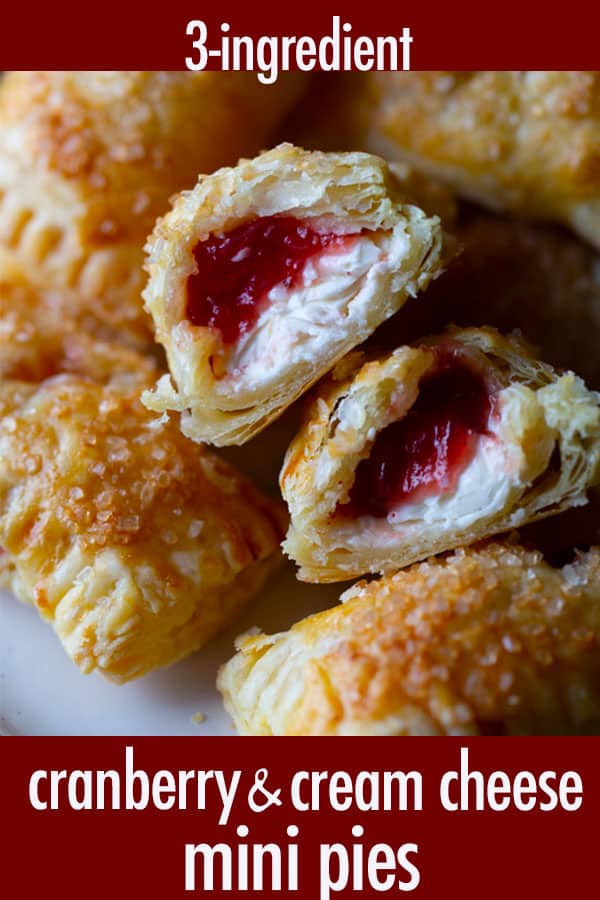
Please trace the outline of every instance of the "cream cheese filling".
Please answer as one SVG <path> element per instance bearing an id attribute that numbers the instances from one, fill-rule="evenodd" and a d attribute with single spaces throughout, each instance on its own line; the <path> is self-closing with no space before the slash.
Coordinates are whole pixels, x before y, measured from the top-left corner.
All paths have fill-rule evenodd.
<path id="1" fill-rule="evenodd" d="M 479 437 L 473 458 L 459 475 L 455 489 L 451 492 L 434 494 L 414 502 L 404 502 L 389 512 L 385 519 L 366 515 L 353 520 L 335 522 L 329 535 L 336 545 L 351 548 L 392 545 L 400 539 L 421 541 L 429 535 L 438 538 L 443 530 L 448 529 L 448 533 L 459 534 L 510 511 L 513 505 L 532 482 L 547 467 L 553 445 L 553 440 L 546 441 L 534 465 L 524 452 L 514 431 L 515 406 L 520 401 L 506 388 L 498 394 L 498 414 L 490 420 L 488 434 Z"/>
<path id="2" fill-rule="evenodd" d="M 375 232 L 348 239 L 342 248 L 327 249 L 308 260 L 303 270 L 300 284 L 291 289 L 280 284 L 270 290 L 266 306 L 253 329 L 241 337 L 229 351 L 225 363 L 225 373 L 220 380 L 222 388 L 227 394 L 261 388 L 270 383 L 280 383 L 284 373 L 313 360 L 317 362 L 334 354 L 336 345 L 343 345 L 348 337 L 349 328 L 367 330 L 369 312 L 381 289 L 382 277 L 393 272 L 409 250 L 409 237 L 402 229 L 389 232 Z"/>

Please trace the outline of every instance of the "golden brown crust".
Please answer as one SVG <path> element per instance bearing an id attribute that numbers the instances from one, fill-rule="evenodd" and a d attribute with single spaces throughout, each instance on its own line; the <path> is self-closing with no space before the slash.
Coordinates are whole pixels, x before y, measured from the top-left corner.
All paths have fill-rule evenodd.
<path id="1" fill-rule="evenodd" d="M 600 248 L 600 72 L 530 72 L 427 72 L 373 73 L 360 85 L 357 103 L 365 137 L 360 145 L 393 159 L 398 157 L 447 182 L 461 194 L 497 210 L 508 210 L 527 217 L 554 220 L 568 225 L 596 246 Z"/>
<path id="2" fill-rule="evenodd" d="M 316 391 L 308 408 L 303 426 L 289 448 L 280 477 L 281 489 L 290 509 L 291 523 L 283 549 L 300 565 L 299 578 L 309 581 L 339 581 L 369 573 L 388 573 L 430 555 L 453 549 L 586 502 L 586 491 L 600 479 L 600 401 L 572 372 L 561 376 L 532 357 L 523 343 L 502 337 L 491 329 L 455 330 L 365 363 L 360 353 L 346 359 Z M 340 515 L 340 507 L 347 503 L 359 463 L 369 456 L 378 433 L 407 414 L 418 397 L 420 380 L 436 362 L 433 348 L 446 345 L 456 348 L 482 370 L 496 394 L 497 415 L 488 424 L 489 435 L 479 441 L 477 453 L 453 490 L 422 502 L 401 504 L 385 518 Z"/>
<path id="3" fill-rule="evenodd" d="M 552 568 L 538 555 L 516 546 L 491 545 L 485 548 L 457 552 L 445 560 L 432 560 L 381 580 L 357 584 L 341 596 L 342 603 L 328 611 L 314 615 L 278 635 L 241 638 L 237 655 L 220 671 L 219 685 L 227 707 L 241 733 L 276 735 L 539 734 L 598 733 L 600 729 L 600 550 L 596 549 L 561 570 Z"/>
<path id="4" fill-rule="evenodd" d="M 139 380 L 125 388 L 121 380 L 100 384 L 78 375 L 57 375 L 39 384 L 5 380 L 0 387 L 0 541 L 15 563 L 17 576 L 42 615 L 51 622 L 69 654 L 84 672 L 95 670 L 121 682 L 174 661 L 203 645 L 261 586 L 278 559 L 283 517 L 279 505 L 265 498 L 229 465 L 184 438 L 175 424 L 151 416 L 138 401 Z"/>
<path id="5" fill-rule="evenodd" d="M 82 329 L 81 324 L 68 319 L 68 311 L 62 301 L 62 293 L 42 295 L 24 284 L 0 281 L 0 381 L 17 380 L 36 384 L 54 375 L 68 373 L 103 385 L 107 384 L 131 391 L 140 390 L 154 379 L 161 370 L 157 356 L 144 355 L 114 340 L 102 340 Z M 21 580 L 13 560 L 5 550 L 0 549 L 0 585 L 24 602 L 31 602 L 30 592 Z"/>
<path id="6" fill-rule="evenodd" d="M 81 323 L 69 318 L 59 295 L 41 294 L 22 284 L 7 284 L 0 281 L 0 380 L 13 379 L 36 383 L 56 374 L 75 374 L 102 384 L 116 383 L 145 386 L 164 369 L 158 353 L 143 354 L 113 339 L 103 339 L 84 329 Z"/>
<path id="7" fill-rule="evenodd" d="M 38 288 L 67 290 L 74 311 L 87 306 L 102 324 L 125 331 L 133 341 L 146 342 L 151 338 L 151 324 L 143 310 L 140 295 L 145 278 L 142 270 L 143 242 L 173 193 L 193 183 L 198 173 L 235 160 L 242 153 L 257 151 L 299 92 L 303 78 L 293 73 L 281 77 L 275 86 L 263 87 L 252 73 L 133 72 L 19 72 L 6 75 L 0 87 L 0 263 L 18 270 Z"/>
<path id="8" fill-rule="evenodd" d="M 222 169 L 200 180 L 194 190 L 176 197 L 172 211 L 159 222 L 147 245 L 149 280 L 144 296 L 155 323 L 157 338 L 166 349 L 172 380 L 162 379 L 153 395 L 144 396 L 144 402 L 157 411 L 173 409 L 182 411 L 182 428 L 188 436 L 220 445 L 243 443 L 267 425 L 331 367 L 412 296 L 425 287 L 440 270 L 441 232 L 438 217 L 428 218 L 419 208 L 403 203 L 400 184 L 383 161 L 367 154 L 336 154 L 310 153 L 289 145 L 281 145 L 251 160 L 242 160 L 236 168 Z M 328 233 L 351 235 L 356 239 L 344 261 L 344 270 L 317 277 L 297 290 L 290 288 L 281 300 L 272 299 L 242 344 L 225 347 L 217 329 L 191 324 L 186 312 L 188 278 L 198 270 L 192 253 L 198 242 L 258 218 L 280 215 L 296 218 Z"/>

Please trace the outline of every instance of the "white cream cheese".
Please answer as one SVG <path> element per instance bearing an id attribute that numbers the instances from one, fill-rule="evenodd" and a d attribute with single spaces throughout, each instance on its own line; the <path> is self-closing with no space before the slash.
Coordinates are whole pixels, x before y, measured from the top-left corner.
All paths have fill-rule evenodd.
<path id="1" fill-rule="evenodd" d="M 474 457 L 460 475 L 454 491 L 428 496 L 414 503 L 407 502 L 388 513 L 387 522 L 393 527 L 397 524 L 405 527 L 414 522 L 429 525 L 443 521 L 450 521 L 459 529 L 468 528 L 476 521 L 486 519 L 505 507 L 512 494 L 516 480 L 520 488 L 519 471 L 512 471 L 504 444 L 494 435 L 479 437 Z"/>
<path id="2" fill-rule="evenodd" d="M 408 239 L 403 230 L 397 229 L 393 233 L 381 232 L 349 238 L 342 248 L 333 246 L 307 261 L 302 273 L 301 284 L 291 289 L 279 284 L 269 291 L 267 304 L 253 329 L 239 339 L 229 352 L 222 382 L 228 393 L 262 387 L 270 382 L 280 382 L 283 372 L 313 358 L 317 360 L 331 354 L 336 342 L 343 343 L 349 334 L 343 324 L 345 319 L 351 319 L 354 327 L 365 327 L 372 303 L 381 287 L 381 276 L 397 266 L 408 251 Z"/>
<path id="3" fill-rule="evenodd" d="M 403 502 L 383 519 L 365 515 L 356 520 L 345 522 L 341 520 L 335 527 L 337 545 L 350 548 L 370 545 L 382 547 L 399 539 L 410 540 L 412 534 L 421 541 L 428 533 L 439 535 L 441 529 L 450 526 L 453 532 L 460 534 L 471 528 L 476 523 L 482 523 L 507 511 L 538 474 L 545 469 L 554 443 L 550 440 L 533 468 L 531 460 L 524 454 L 514 429 L 515 414 L 520 401 L 509 389 L 498 394 L 498 414 L 489 422 L 490 433 L 479 438 L 473 459 L 459 475 L 455 489 L 447 493 L 434 494 L 414 502 Z"/>

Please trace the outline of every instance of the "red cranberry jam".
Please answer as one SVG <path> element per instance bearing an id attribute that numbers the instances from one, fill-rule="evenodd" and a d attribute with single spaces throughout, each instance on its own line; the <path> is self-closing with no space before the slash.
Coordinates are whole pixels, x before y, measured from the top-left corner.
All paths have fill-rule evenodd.
<path id="1" fill-rule="evenodd" d="M 478 437 L 487 433 L 489 420 L 493 410 L 493 398 L 485 379 L 464 356 L 447 348 L 437 348 L 437 363 L 433 371 L 425 375 L 420 384 L 417 400 L 403 419 L 388 426 L 378 434 L 368 458 L 359 463 L 349 502 L 339 509 L 341 513 L 355 517 L 362 515 L 385 517 L 401 504 L 454 490 L 459 477 L 474 456 Z"/>
<path id="2" fill-rule="evenodd" d="M 303 222 L 292 217 L 271 216 L 256 219 L 221 236 L 214 235 L 197 244 L 193 252 L 198 272 L 188 277 L 186 316 L 193 325 L 218 329 L 224 343 L 231 344 L 252 329 L 266 304 L 269 291 L 279 283 L 288 289 L 296 285 L 309 258 L 332 245 L 343 244 L 344 236 L 328 233 L 319 233 Z"/>

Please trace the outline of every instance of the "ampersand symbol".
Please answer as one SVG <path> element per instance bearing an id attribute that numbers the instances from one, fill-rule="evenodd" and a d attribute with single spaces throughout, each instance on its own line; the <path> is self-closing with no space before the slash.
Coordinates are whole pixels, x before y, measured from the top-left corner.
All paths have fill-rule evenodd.
<path id="1" fill-rule="evenodd" d="M 282 789 L 277 789 L 273 792 L 266 789 L 265 784 L 268 775 L 268 771 L 265 767 L 256 771 L 254 784 L 248 795 L 248 805 L 253 812 L 262 812 L 274 804 L 278 806 L 283 805 L 279 797 Z M 257 793 L 264 798 L 263 802 L 258 803 L 254 798 Z"/>

